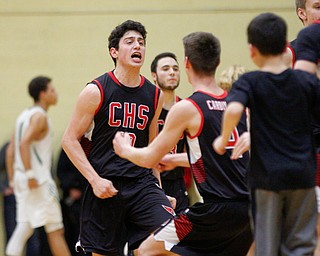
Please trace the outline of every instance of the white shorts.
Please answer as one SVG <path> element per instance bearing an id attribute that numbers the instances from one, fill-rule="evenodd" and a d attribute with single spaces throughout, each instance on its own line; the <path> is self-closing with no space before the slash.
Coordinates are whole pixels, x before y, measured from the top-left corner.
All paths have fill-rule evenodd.
<path id="1" fill-rule="evenodd" d="M 16 171 L 14 179 L 14 190 L 16 199 L 17 211 L 17 215 L 16 222 L 29 222 L 32 228 L 37 228 L 43 226 L 50 226 L 47 224 L 59 224 L 53 226 L 59 227 L 63 227 L 62 222 L 62 218 L 61 207 L 60 205 L 58 191 L 55 183 L 52 179 L 45 182 L 38 187 L 34 189 L 30 190 L 28 187 L 28 182 L 27 178 L 23 172 Z"/>

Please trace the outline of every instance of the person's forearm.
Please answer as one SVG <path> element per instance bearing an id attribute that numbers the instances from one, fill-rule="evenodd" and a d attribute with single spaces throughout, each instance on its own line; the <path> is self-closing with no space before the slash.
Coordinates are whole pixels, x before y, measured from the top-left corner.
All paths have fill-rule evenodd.
<path id="1" fill-rule="evenodd" d="M 178 154 L 174 154 L 168 155 L 168 156 L 167 160 L 171 160 L 169 161 L 176 166 L 185 167 L 190 167 L 190 164 L 188 158 L 187 153 L 176 153 Z"/>
<path id="2" fill-rule="evenodd" d="M 141 148 L 130 147 L 130 148 L 127 152 L 127 154 L 123 157 L 130 161 L 139 166 L 149 168 L 153 168 L 159 163 L 160 157 L 155 153 L 150 153 L 154 151 L 149 147 Z"/>
<path id="3" fill-rule="evenodd" d="M 69 139 L 65 136 L 62 141 L 62 146 L 67 155 L 74 165 L 81 173 L 87 180 L 90 184 L 97 178 L 100 176 L 97 173 L 93 168 L 89 162 L 78 140 L 73 140 Z"/>
<path id="4" fill-rule="evenodd" d="M 228 105 L 228 106 L 224 113 L 222 123 L 222 128 L 221 133 L 222 141 L 225 146 L 228 142 L 232 133 L 236 126 L 239 122 L 242 114 L 243 112 L 243 105 L 237 102 L 233 102 Z"/>
<path id="5" fill-rule="evenodd" d="M 30 159 L 30 155 L 31 145 L 29 143 L 25 142 L 21 142 L 20 147 L 20 153 L 21 157 L 25 170 L 30 170 L 32 168 Z"/>

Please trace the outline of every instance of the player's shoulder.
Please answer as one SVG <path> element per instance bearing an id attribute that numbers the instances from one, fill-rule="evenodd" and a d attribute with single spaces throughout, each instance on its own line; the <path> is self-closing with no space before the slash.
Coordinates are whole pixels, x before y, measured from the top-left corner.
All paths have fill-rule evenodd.
<path id="1" fill-rule="evenodd" d="M 180 114 L 181 115 L 187 115 L 187 116 L 193 113 L 196 109 L 192 101 L 189 96 L 189 98 L 183 99 L 182 99 L 173 106 L 170 110 L 170 112 L 174 112 L 173 111 Z"/>

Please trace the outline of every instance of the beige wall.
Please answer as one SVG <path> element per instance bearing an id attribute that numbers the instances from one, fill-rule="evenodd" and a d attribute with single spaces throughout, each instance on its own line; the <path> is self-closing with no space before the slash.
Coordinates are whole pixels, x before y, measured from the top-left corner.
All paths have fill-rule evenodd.
<path id="1" fill-rule="evenodd" d="M 59 149 L 61 137 L 65 128 L 77 96 L 86 83 L 104 72 L 113 68 L 107 49 L 107 38 L 112 29 L 117 25 L 127 19 L 141 21 L 146 27 L 148 31 L 147 46 L 147 57 L 141 73 L 150 78 L 149 66 L 153 57 L 161 51 L 172 51 L 176 53 L 182 65 L 183 59 L 182 37 L 189 33 L 196 31 L 210 31 L 220 38 L 222 45 L 222 59 L 218 74 L 224 68 L 231 64 L 241 64 L 250 69 L 254 68 L 248 56 L 245 33 L 249 21 L 260 12 L 271 11 L 281 15 L 287 22 L 289 26 L 289 39 L 293 39 L 302 26 L 295 14 L 293 0 L 236 0 L 232 1 L 210 0 L 116 0 L 104 0 L 34 1 L 0 0 L 0 67 L 1 87 L 0 100 L 1 104 L 0 117 L 1 122 L 0 143 L 6 142 L 12 132 L 15 119 L 22 109 L 32 104 L 31 100 L 27 94 L 26 87 L 31 78 L 40 74 L 51 76 L 59 94 L 59 100 L 58 105 L 50 109 L 49 113 L 52 118 L 55 134 L 55 152 Z M 192 92 L 183 71 L 182 81 L 177 93 L 185 98 Z"/>
<path id="2" fill-rule="evenodd" d="M 109 0 L 93 1 L 80 0 L 74 1 L 40 1 L 30 0 L 26 2 L 0 0 L 0 69 L 1 85 L 0 101 L 3 106 L 0 111 L 1 128 L 0 143 L 5 141 L 11 134 L 16 116 L 24 108 L 33 103 L 27 94 L 26 87 L 31 78 L 37 75 L 42 74 L 51 76 L 59 94 L 59 103 L 49 111 L 53 123 L 55 134 L 55 145 L 58 150 L 61 137 L 65 128 L 77 96 L 86 83 L 107 70 L 112 69 L 113 65 L 107 51 L 107 38 L 111 30 L 118 24 L 127 19 L 140 20 L 146 27 L 148 31 L 147 46 L 147 57 L 141 73 L 150 78 L 149 66 L 152 59 L 156 54 L 162 51 L 173 51 L 178 55 L 181 65 L 183 61 L 182 37 L 189 33 L 202 30 L 211 32 L 220 38 L 222 45 L 222 59 L 218 74 L 224 68 L 231 64 L 242 64 L 250 69 L 254 68 L 248 56 L 245 33 L 248 22 L 258 13 L 266 11 L 272 11 L 282 16 L 289 23 L 289 39 L 294 38 L 301 26 L 295 14 L 293 0 L 241 0 L 229 1 L 207 0 L 145 0 L 141 1 L 123 0 L 113 1 Z M 178 93 L 183 97 L 187 96 L 192 92 L 190 86 L 187 82 L 183 71 L 181 84 Z"/>

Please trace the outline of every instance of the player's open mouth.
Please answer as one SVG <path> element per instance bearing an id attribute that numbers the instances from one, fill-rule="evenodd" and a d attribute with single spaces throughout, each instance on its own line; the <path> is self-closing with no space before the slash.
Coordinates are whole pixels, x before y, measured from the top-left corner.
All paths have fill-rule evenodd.
<path id="1" fill-rule="evenodd" d="M 134 53 L 130 56 L 134 59 L 142 60 L 141 59 L 141 54 L 137 52 L 138 53 Z"/>

